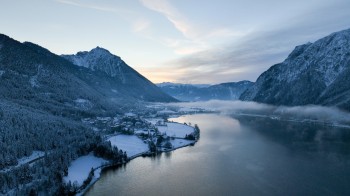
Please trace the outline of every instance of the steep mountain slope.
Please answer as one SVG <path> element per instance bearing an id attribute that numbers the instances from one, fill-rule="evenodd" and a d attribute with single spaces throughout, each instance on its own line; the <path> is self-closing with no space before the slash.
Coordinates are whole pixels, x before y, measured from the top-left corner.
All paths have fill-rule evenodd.
<path id="1" fill-rule="evenodd" d="M 337 78 L 321 95 L 316 102 L 316 104 L 331 105 L 333 105 L 347 110 L 350 111 L 350 68 L 348 68 L 340 75 Z"/>
<path id="2" fill-rule="evenodd" d="M 75 55 L 62 55 L 62 56 L 76 65 L 85 67 L 90 69 L 94 71 L 99 71 L 103 72 L 112 77 L 116 77 L 119 78 L 124 83 L 126 79 L 124 74 L 122 70 L 126 66 L 124 62 L 122 61 L 120 57 L 109 54 L 111 53 L 107 50 L 99 47 L 96 47 L 89 52 L 85 51 L 83 52 L 79 52 Z"/>
<path id="3" fill-rule="evenodd" d="M 0 34 L 0 99 L 4 99 L 22 105 L 31 107 L 40 110 L 51 111 L 51 114 L 65 116 L 78 115 L 78 113 L 93 113 L 114 112 L 121 107 L 132 107 L 141 101 L 153 101 L 164 102 L 176 100 L 162 92 L 159 88 L 128 66 L 119 58 L 111 54 L 106 50 L 99 48 L 93 49 L 91 57 L 89 53 L 85 53 L 89 56 L 89 65 L 93 65 L 97 69 L 95 72 L 89 68 L 77 66 L 63 58 L 52 53 L 46 49 L 29 42 L 21 43 L 6 36 Z M 110 73 L 107 68 L 102 71 L 98 71 L 97 65 L 101 68 L 106 67 L 108 62 L 111 62 L 111 68 L 115 68 L 115 61 L 118 65 L 118 73 L 111 71 Z"/>
<path id="4" fill-rule="evenodd" d="M 4 35 L 0 35 L 0 82 L 0 99 L 6 99 L 13 102 L 38 109 L 49 110 L 56 114 L 65 115 L 75 114 L 78 111 L 83 111 L 90 109 L 97 112 L 109 107 L 113 108 L 113 104 L 106 102 L 103 95 L 88 85 L 73 73 L 78 71 L 77 67 L 73 65 L 64 59 L 56 55 L 41 47 L 31 43 L 20 43 Z M 90 108 L 80 108 L 76 106 L 76 101 L 80 99 L 92 103 Z"/>
<path id="5" fill-rule="evenodd" d="M 112 54 L 108 50 L 98 47 L 88 52 L 79 52 L 75 55 L 61 55 L 66 59 L 74 64 L 79 66 L 82 68 L 87 68 L 93 72 L 93 76 L 89 75 L 81 76 L 87 82 L 101 92 L 110 97 L 118 97 L 129 96 L 128 100 L 131 98 L 136 100 L 165 102 L 176 101 L 175 99 L 164 93 L 155 85 L 125 63 L 121 58 Z"/>
<path id="6" fill-rule="evenodd" d="M 80 118 L 91 116 L 113 114 L 118 111 L 117 104 L 106 100 L 104 95 L 90 86 L 76 75 L 79 69 L 71 63 L 41 47 L 31 43 L 22 43 L 0 34 L 0 150 L 0 169 L 12 168 L 6 172 L 0 171 L 0 195 L 28 195 L 30 190 L 44 190 L 42 195 L 55 195 L 62 183 L 61 177 L 67 169 L 70 163 L 75 157 L 83 155 L 91 151 L 100 140 L 99 134 L 80 122 Z M 51 152 L 45 155 L 45 164 L 40 161 L 33 165 L 26 164 L 18 167 L 14 167 L 22 157 L 31 155 L 34 151 Z"/>
<path id="7" fill-rule="evenodd" d="M 243 91 L 244 92 L 248 87 L 252 86 L 253 83 L 249 81 L 243 81 L 239 82 L 225 83 L 214 85 L 201 85 L 181 84 L 165 83 L 157 84 L 163 91 L 176 98 L 183 101 L 205 101 L 214 99 L 223 100 L 237 100 Z"/>
<path id="8" fill-rule="evenodd" d="M 240 99 L 244 100 L 248 100 L 279 105 L 300 105 L 311 104 L 334 105 L 346 109 L 349 102 L 349 98 L 345 98 L 349 95 L 349 85 L 341 84 L 346 81 L 350 67 L 350 29 L 334 33 L 313 43 L 309 43 L 296 47 L 284 62 L 275 65 L 260 75 L 255 84 L 242 94 Z M 343 88 L 338 88 L 339 84 Z M 343 94 L 340 99 L 340 94 Z"/>

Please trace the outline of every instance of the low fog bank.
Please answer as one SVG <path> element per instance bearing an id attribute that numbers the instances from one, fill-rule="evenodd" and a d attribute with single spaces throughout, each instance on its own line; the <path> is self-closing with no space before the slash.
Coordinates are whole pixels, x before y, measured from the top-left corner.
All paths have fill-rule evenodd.
<path id="1" fill-rule="evenodd" d="M 276 106 L 253 102 L 235 101 L 230 101 L 210 100 L 212 101 L 200 102 L 172 103 L 169 105 L 184 108 L 199 108 L 211 111 L 219 112 L 223 114 L 230 115 L 263 115 L 268 117 L 277 118 L 287 119 L 292 120 L 312 120 L 330 123 L 350 124 L 350 113 L 341 110 L 334 107 L 328 107 L 312 105 L 302 106 L 286 107 L 288 106 Z"/>

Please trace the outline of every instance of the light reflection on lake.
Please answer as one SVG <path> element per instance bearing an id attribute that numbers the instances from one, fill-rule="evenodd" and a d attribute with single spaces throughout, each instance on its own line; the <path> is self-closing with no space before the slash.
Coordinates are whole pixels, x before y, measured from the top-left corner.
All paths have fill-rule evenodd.
<path id="1" fill-rule="evenodd" d="M 89 191 L 86 195 L 333 195 L 350 195 L 350 176 L 349 147 L 348 142 L 349 130 L 315 125 L 275 121 L 266 119 L 257 119 L 246 117 L 231 117 L 214 114 L 200 114 L 177 117 L 169 120 L 198 124 L 201 130 L 201 138 L 195 146 L 183 148 L 170 153 L 164 153 L 155 157 L 138 158 L 132 161 L 125 166 L 114 169 L 108 169 L 102 174 L 101 178 Z"/>

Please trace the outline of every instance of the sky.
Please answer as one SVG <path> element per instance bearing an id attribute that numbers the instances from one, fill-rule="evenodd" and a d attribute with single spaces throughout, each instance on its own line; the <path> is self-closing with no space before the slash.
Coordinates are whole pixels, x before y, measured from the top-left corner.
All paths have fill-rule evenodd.
<path id="1" fill-rule="evenodd" d="M 0 0 L 0 32 L 22 42 L 27 41 L 33 42 L 42 46 L 57 54 L 74 54 L 80 51 L 88 51 L 97 46 L 105 48 L 114 54 L 119 56 L 129 65 L 155 83 L 168 82 L 199 84 L 215 84 L 225 82 L 235 82 L 243 80 L 255 81 L 260 74 L 271 66 L 284 60 L 296 46 L 309 42 L 313 42 L 333 32 L 350 28 L 350 0 L 344 0 L 214 0 L 39 0 Z"/>

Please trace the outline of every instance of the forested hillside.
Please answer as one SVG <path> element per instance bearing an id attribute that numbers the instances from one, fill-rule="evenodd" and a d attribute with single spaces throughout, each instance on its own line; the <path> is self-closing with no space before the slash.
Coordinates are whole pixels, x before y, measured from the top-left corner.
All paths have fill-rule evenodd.
<path id="1" fill-rule="evenodd" d="M 104 72 L 97 72 L 88 68 L 80 67 L 61 57 L 52 53 L 46 49 L 29 42 L 21 43 L 5 35 L 0 35 L 0 166 L 0 194 L 19 195 L 35 195 L 39 193 L 45 195 L 64 195 L 75 191 L 76 187 L 68 187 L 62 183 L 62 179 L 67 173 L 68 166 L 74 159 L 93 151 L 99 146 L 97 156 L 117 157 L 120 152 L 109 144 L 101 144 L 102 140 L 100 133 L 93 130 L 89 125 L 81 123 L 83 118 L 101 116 L 112 116 L 118 113 L 123 113 L 133 108 L 137 108 L 143 105 L 145 101 L 169 101 L 174 99 L 159 90 L 150 82 L 140 88 L 130 85 L 121 88 L 113 78 Z M 154 89 L 152 96 L 139 97 L 147 89 L 148 85 Z"/>

